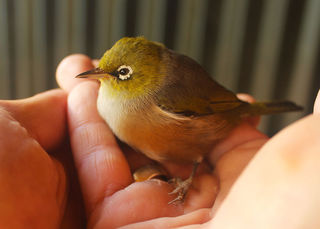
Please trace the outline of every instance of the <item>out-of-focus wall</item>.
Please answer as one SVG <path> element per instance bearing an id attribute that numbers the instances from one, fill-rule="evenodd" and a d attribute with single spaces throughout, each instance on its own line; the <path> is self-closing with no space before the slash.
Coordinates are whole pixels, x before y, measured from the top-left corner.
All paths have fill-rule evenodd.
<path id="1" fill-rule="evenodd" d="M 290 114 L 265 118 L 261 128 L 271 134 L 303 115 L 312 111 L 312 104 L 320 84 L 320 0 L 315 0 L 148 0 L 0 0 L 0 99 L 23 98 L 57 86 L 54 78 L 56 66 L 63 57 L 72 53 L 84 53 L 94 58 L 99 58 L 115 41 L 124 36 L 133 36 L 142 35 L 149 39 L 162 42 L 171 48 L 188 55 L 200 62 L 213 78 L 236 92 L 244 92 L 252 94 L 259 100 L 277 100 L 290 99 L 302 105 L 306 108 L 304 113 Z"/>

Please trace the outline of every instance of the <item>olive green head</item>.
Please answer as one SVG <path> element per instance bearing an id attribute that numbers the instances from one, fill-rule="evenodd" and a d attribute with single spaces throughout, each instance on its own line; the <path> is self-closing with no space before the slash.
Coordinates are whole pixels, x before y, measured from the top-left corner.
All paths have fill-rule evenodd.
<path id="1" fill-rule="evenodd" d="M 112 48 L 106 51 L 101 59 L 97 68 L 79 75 L 78 77 L 99 79 L 102 88 L 106 90 L 111 96 L 125 96 L 131 98 L 141 96 L 145 96 L 156 91 L 161 85 L 164 80 L 166 72 L 165 69 L 166 64 L 163 63 L 164 59 L 164 54 L 167 49 L 161 44 L 149 41 L 142 37 L 131 38 L 125 37 L 116 42 Z"/>

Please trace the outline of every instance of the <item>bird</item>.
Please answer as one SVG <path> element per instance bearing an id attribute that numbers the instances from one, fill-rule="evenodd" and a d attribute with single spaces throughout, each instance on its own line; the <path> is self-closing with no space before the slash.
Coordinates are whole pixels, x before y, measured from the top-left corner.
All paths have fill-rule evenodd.
<path id="1" fill-rule="evenodd" d="M 260 102 L 248 103 L 237 98 L 235 94 L 218 83 L 205 71 L 203 67 L 194 60 L 185 55 L 177 53 L 158 42 L 150 41 L 143 37 L 124 37 L 119 40 L 102 56 L 97 67 L 76 76 L 76 78 L 96 79 L 100 81 L 97 103 L 97 108 L 100 115 L 119 139 L 148 157 L 160 163 L 169 162 L 180 164 L 193 164 L 192 171 L 186 180 L 176 179 L 175 188 L 170 194 L 177 194 L 176 198 L 168 203 L 183 201 L 195 175 L 198 166 L 209 152 L 213 149 L 218 142 L 226 137 L 245 117 L 301 110 L 301 107 L 290 101 L 266 102 Z"/>

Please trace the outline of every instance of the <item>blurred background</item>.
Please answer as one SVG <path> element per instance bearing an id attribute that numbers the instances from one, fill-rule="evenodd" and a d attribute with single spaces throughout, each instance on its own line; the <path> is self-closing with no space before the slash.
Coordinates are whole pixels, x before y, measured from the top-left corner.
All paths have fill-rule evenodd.
<path id="1" fill-rule="evenodd" d="M 312 111 L 312 106 L 320 84 L 320 0 L 0 0 L 0 99 L 11 99 L 24 98 L 57 86 L 55 82 L 55 70 L 59 62 L 66 56 L 72 53 L 83 53 L 97 59 L 116 41 L 124 36 L 135 36 L 142 35 L 149 39 L 162 42 L 170 48 L 194 58 L 219 82 L 235 92 L 251 93 L 258 100 L 291 100 L 305 107 L 304 112 L 262 118 L 261 129 L 270 135 L 297 119 Z"/>

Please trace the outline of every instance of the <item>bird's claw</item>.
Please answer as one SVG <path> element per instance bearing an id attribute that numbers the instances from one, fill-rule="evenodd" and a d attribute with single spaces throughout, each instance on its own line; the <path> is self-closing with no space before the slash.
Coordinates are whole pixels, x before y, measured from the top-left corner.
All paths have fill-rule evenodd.
<path id="1" fill-rule="evenodd" d="M 174 199 L 167 204 L 170 204 L 176 203 L 179 202 L 183 202 L 190 186 L 192 182 L 192 179 L 189 178 L 183 181 L 181 178 L 173 178 L 168 182 L 174 184 L 175 188 L 172 192 L 169 193 L 169 195 L 178 194 L 178 196 Z"/>
<path id="2" fill-rule="evenodd" d="M 184 195 L 182 195 L 179 193 L 177 197 L 169 202 L 168 201 L 169 206 L 170 204 L 174 204 L 179 202 L 183 202 L 184 198 Z"/>

